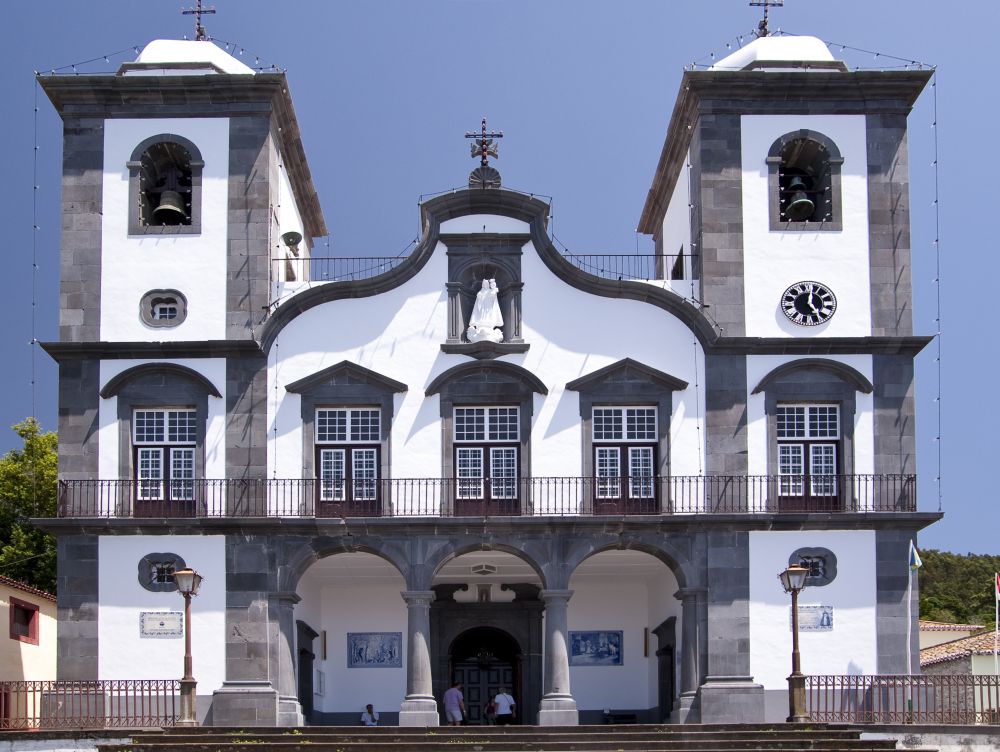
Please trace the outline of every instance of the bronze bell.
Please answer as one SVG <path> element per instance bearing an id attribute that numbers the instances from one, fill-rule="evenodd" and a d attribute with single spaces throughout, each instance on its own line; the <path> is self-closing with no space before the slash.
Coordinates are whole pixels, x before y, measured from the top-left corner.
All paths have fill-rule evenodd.
<path id="1" fill-rule="evenodd" d="M 789 183 L 788 190 L 791 196 L 786 209 L 786 219 L 790 221 L 805 221 L 812 217 L 815 210 L 815 205 L 808 195 L 808 184 L 802 176 L 793 176 Z"/>
<path id="2" fill-rule="evenodd" d="M 183 198 L 178 191 L 168 190 L 163 190 L 160 195 L 160 200 L 158 205 L 153 211 L 153 216 L 154 224 L 163 225 L 178 225 L 184 223 L 187 219 Z"/>

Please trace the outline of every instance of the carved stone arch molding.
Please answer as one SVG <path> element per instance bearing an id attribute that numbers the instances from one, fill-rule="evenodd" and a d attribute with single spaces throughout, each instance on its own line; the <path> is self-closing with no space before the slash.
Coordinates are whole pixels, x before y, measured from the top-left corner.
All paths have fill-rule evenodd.
<path id="1" fill-rule="evenodd" d="M 186 407 L 195 409 L 196 415 L 196 429 L 195 478 L 205 478 L 205 443 L 208 401 L 208 397 L 221 398 L 221 393 L 207 377 L 191 368 L 170 362 L 150 362 L 131 367 L 111 378 L 100 391 L 100 396 L 106 400 L 117 396 L 117 415 L 119 427 L 119 478 L 134 478 L 132 443 L 132 428 L 133 414 L 136 409 L 149 408 Z"/>
<path id="2" fill-rule="evenodd" d="M 692 563 L 690 535 L 665 536 L 661 533 L 622 531 L 616 534 L 612 533 L 574 537 L 566 539 L 564 564 L 566 572 L 566 582 L 564 586 L 568 588 L 573 574 L 584 560 L 606 551 L 621 550 L 633 550 L 648 554 L 660 561 L 671 571 L 678 583 L 679 588 L 699 587 L 701 582 L 700 574 L 701 568 Z"/>
<path id="3" fill-rule="evenodd" d="M 855 368 L 836 360 L 820 358 L 799 358 L 780 365 L 764 376 L 753 390 L 752 394 L 764 393 L 768 436 L 767 475 L 777 475 L 779 470 L 777 452 L 777 407 L 779 403 L 800 402 L 824 402 L 839 404 L 842 447 L 840 474 L 847 476 L 854 475 L 854 459 L 853 444 L 857 393 L 871 394 L 874 388 L 871 382 Z"/>
<path id="4" fill-rule="evenodd" d="M 426 577 L 425 589 L 429 590 L 434 577 L 441 568 L 450 561 L 464 555 L 485 551 L 498 551 L 512 555 L 529 566 L 541 580 L 543 589 L 549 586 L 545 570 L 546 559 L 553 556 L 554 549 L 551 544 L 552 537 L 548 536 L 543 540 L 523 536 L 513 535 L 508 539 L 502 536 L 491 535 L 485 542 L 482 535 L 460 535 L 450 537 L 433 550 L 423 563 Z"/>
<path id="5" fill-rule="evenodd" d="M 379 470 L 379 478 L 390 478 L 391 460 L 390 434 L 394 410 L 394 395 L 408 391 L 407 385 L 377 372 L 346 360 L 286 385 L 286 392 L 301 395 L 302 447 L 302 478 L 315 478 L 315 418 L 317 407 L 377 407 L 380 411 L 380 432 L 381 466 Z"/>
<path id="6" fill-rule="evenodd" d="M 297 537 L 273 536 L 273 544 L 276 559 L 275 565 L 279 573 L 278 586 L 279 591 L 295 592 L 301 578 L 309 568 L 319 560 L 345 553 L 367 553 L 378 557 L 394 568 L 405 582 L 409 583 L 411 564 L 401 541 L 370 535 L 353 535 L 348 531 L 345 535 L 335 536 Z"/>
<path id="7" fill-rule="evenodd" d="M 770 230 L 809 231 L 839 231 L 843 230 L 842 210 L 841 171 L 844 160 L 839 149 L 834 141 L 820 132 L 808 129 L 800 129 L 782 135 L 772 143 L 765 161 L 768 167 L 768 191 Z M 804 141 L 813 142 L 826 156 L 824 160 L 827 173 L 821 178 L 830 202 L 830 219 L 825 221 L 797 222 L 782 219 L 779 206 L 780 174 L 783 167 L 783 153 L 788 145 L 795 141 Z"/>
<path id="8" fill-rule="evenodd" d="M 202 154 L 196 145 L 190 140 L 177 134 L 161 133 L 145 139 L 134 148 L 126 165 L 129 172 L 129 204 L 128 229 L 129 235 L 156 234 L 176 235 L 181 234 L 197 234 L 201 233 L 202 213 L 202 176 L 204 165 Z M 158 144 L 172 144 L 177 145 L 186 151 L 189 158 L 188 165 L 190 172 L 191 211 L 189 224 L 165 226 L 145 225 L 140 218 L 141 191 L 140 178 L 143 157 L 150 148 Z"/>

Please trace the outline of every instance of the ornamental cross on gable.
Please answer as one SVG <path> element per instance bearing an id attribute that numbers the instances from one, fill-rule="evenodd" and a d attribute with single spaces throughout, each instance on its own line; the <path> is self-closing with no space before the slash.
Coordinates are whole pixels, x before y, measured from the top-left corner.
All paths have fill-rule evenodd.
<path id="1" fill-rule="evenodd" d="M 751 0 L 748 4 L 752 7 L 763 7 L 764 11 L 763 20 L 759 22 L 756 34 L 757 38 L 769 36 L 769 31 L 768 25 L 769 19 L 769 7 L 782 7 L 785 0 Z"/>
<path id="2" fill-rule="evenodd" d="M 181 11 L 183 15 L 195 15 L 196 41 L 205 41 L 207 37 L 205 30 L 201 23 L 202 15 L 215 14 L 216 12 L 214 6 L 203 9 L 202 0 L 197 0 L 196 7 L 184 9 Z"/>
<path id="3" fill-rule="evenodd" d="M 487 131 L 487 122 L 485 116 L 482 120 L 481 132 L 466 132 L 465 137 L 471 139 L 475 139 L 471 145 L 471 154 L 472 158 L 481 157 L 481 166 L 485 167 L 488 166 L 488 157 L 498 158 L 498 145 L 495 140 L 503 137 L 503 131 L 494 132 L 492 131 Z"/>

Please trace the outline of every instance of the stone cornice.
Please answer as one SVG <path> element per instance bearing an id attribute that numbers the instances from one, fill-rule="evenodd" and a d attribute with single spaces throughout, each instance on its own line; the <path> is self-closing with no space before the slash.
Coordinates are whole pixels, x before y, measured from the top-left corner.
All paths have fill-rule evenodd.
<path id="1" fill-rule="evenodd" d="M 158 342 L 42 342 L 41 347 L 58 363 L 76 360 L 149 359 L 206 358 L 244 356 L 264 356 L 259 343 L 249 340 L 207 340 L 203 341 Z"/>

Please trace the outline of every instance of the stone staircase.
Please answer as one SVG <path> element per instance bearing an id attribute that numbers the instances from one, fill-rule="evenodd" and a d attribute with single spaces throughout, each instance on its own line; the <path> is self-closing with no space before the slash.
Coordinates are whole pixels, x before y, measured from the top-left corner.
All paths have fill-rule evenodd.
<path id="1" fill-rule="evenodd" d="M 101 752 L 247 752 L 257 745 L 287 752 L 521 752 L 821 752 L 889 752 L 897 747 L 893 740 L 861 740 L 860 732 L 843 727 L 809 724 L 798 727 L 786 724 L 759 725 L 618 725 L 547 727 L 536 726 L 407 728 L 395 727 L 360 728 L 346 727 L 262 728 L 175 728 L 135 734 L 129 743 L 97 745 Z"/>

